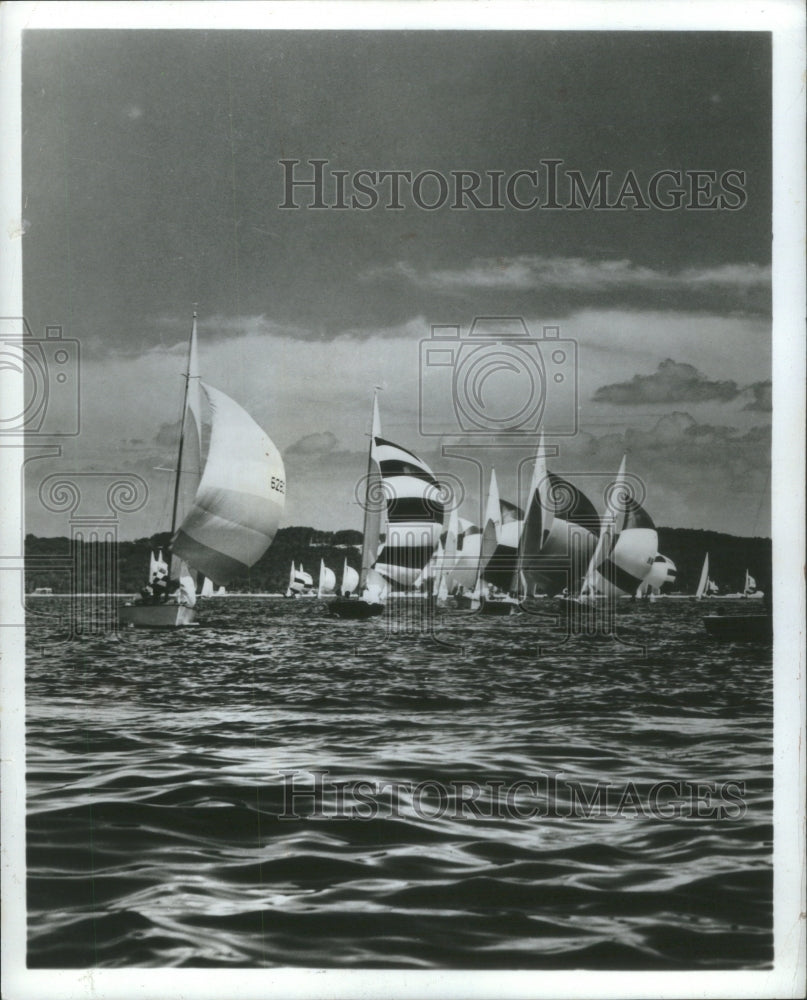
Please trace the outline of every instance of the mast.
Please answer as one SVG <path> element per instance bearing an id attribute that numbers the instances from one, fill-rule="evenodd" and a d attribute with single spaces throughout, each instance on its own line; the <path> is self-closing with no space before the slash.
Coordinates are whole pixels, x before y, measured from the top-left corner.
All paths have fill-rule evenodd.
<path id="1" fill-rule="evenodd" d="M 194 307 L 192 328 L 189 339 L 187 369 L 185 376 L 185 381 L 179 439 L 172 509 L 171 532 L 171 538 L 175 535 L 181 475 L 181 467 L 184 443 L 184 433 L 189 391 L 191 361 L 194 343 L 196 338 L 197 312 Z"/>
<path id="2" fill-rule="evenodd" d="M 380 515 L 375 511 L 371 511 L 371 488 L 373 481 L 373 470 L 374 462 L 373 457 L 375 438 L 380 435 L 380 421 L 377 402 L 378 387 L 374 389 L 372 423 L 368 453 L 367 471 L 365 485 L 365 497 L 363 527 L 363 537 L 361 571 L 358 590 L 362 592 L 366 586 L 368 572 L 375 560 L 378 544 L 377 537 L 375 543 L 375 554 L 371 548 L 370 533 L 377 534 L 377 528 L 373 523 L 377 516 L 380 525 Z M 381 497 L 375 498 L 375 502 L 383 502 L 384 496 L 382 488 Z"/>

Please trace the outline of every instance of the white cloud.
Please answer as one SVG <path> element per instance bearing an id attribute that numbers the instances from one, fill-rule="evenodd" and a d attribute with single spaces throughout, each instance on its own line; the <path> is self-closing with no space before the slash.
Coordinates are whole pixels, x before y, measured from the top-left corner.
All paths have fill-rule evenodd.
<path id="1" fill-rule="evenodd" d="M 677 271 L 664 271 L 637 265 L 629 260 L 596 261 L 580 257 L 551 257 L 536 255 L 518 255 L 513 257 L 481 258 L 464 268 L 420 271 L 408 264 L 400 263 L 368 272 L 366 277 L 392 276 L 402 278 L 421 287 L 445 291 L 462 289 L 497 288 L 504 290 L 524 290 L 550 288 L 590 292 L 619 289 L 689 290 L 694 286 L 728 290 L 735 289 L 750 289 L 765 292 L 770 288 L 771 268 L 750 264 L 730 264 L 708 268 L 689 268 Z"/>

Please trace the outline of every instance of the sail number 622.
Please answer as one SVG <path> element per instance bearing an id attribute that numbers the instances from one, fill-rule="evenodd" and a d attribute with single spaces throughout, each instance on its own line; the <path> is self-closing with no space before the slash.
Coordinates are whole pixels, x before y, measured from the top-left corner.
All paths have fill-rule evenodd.
<path id="1" fill-rule="evenodd" d="M 282 494 L 285 494 L 285 480 L 274 476 L 271 476 L 271 489 L 276 491 Z"/>

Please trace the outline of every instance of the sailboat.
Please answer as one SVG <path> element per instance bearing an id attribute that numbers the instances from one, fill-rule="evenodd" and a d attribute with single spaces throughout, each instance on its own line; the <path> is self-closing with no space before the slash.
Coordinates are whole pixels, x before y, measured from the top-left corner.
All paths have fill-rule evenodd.
<path id="1" fill-rule="evenodd" d="M 119 608 L 119 621 L 123 625 L 146 628 L 172 628 L 194 624 L 196 614 L 195 573 L 222 583 L 250 568 L 265 553 L 274 538 L 285 502 L 285 471 L 279 451 L 258 424 L 225 393 L 199 380 L 197 349 L 197 318 L 194 310 L 189 346 L 175 475 L 171 528 L 171 580 L 166 598 L 160 601 L 146 595 Z M 210 415 L 210 440 L 204 468 L 189 510 L 180 522 L 179 515 L 184 446 L 188 412 L 195 427 L 197 445 L 201 444 L 202 394 L 206 399 Z"/>
<path id="2" fill-rule="evenodd" d="M 332 570 L 325 566 L 323 558 L 321 559 L 317 592 L 317 597 L 321 599 L 325 596 L 330 596 L 335 592 L 336 584 L 336 578 L 335 574 Z"/>
<path id="3" fill-rule="evenodd" d="M 721 596 L 725 599 L 761 599 L 765 596 L 762 591 L 757 589 L 757 583 L 753 576 L 752 577 L 746 568 L 744 582 L 742 592 L 730 593 Z"/>
<path id="4" fill-rule="evenodd" d="M 457 607 L 462 609 L 476 611 L 489 615 L 509 615 L 518 609 L 518 600 L 509 594 L 498 589 L 495 584 L 486 579 L 485 575 L 502 540 L 503 505 L 500 500 L 495 469 L 492 468 L 484 519 L 484 524 L 478 554 L 472 590 L 459 593 L 456 599 Z M 507 555 L 509 559 L 511 546 L 507 546 Z M 515 506 L 507 504 L 505 510 Z"/>
<path id="5" fill-rule="evenodd" d="M 433 560 L 434 565 L 431 595 L 438 604 L 445 603 L 453 587 L 452 570 L 455 564 L 457 555 L 457 543 L 459 531 L 459 520 L 456 508 L 452 507 L 449 517 L 449 521 L 444 541 L 440 541 Z"/>
<path id="6" fill-rule="evenodd" d="M 758 590 L 755 580 L 746 569 L 746 576 L 743 594 L 728 596 L 764 598 L 764 610 L 750 610 L 748 605 L 738 612 L 733 610 L 727 613 L 705 615 L 701 620 L 707 632 L 712 638 L 726 641 L 739 642 L 751 641 L 769 643 L 773 640 L 772 580 L 768 582 L 766 594 Z"/>
<path id="7" fill-rule="evenodd" d="M 746 569 L 744 588 L 742 597 L 749 598 L 759 599 L 764 597 L 764 593 L 757 588 L 757 582 Z"/>
<path id="8" fill-rule="evenodd" d="M 444 490 L 427 464 L 409 449 L 380 437 L 380 432 L 375 435 L 373 457 L 378 469 L 380 478 L 375 496 L 385 501 L 385 530 L 384 543 L 375 563 L 375 569 L 394 587 L 396 596 L 419 597 L 423 595 L 418 582 L 432 561 L 443 531 L 445 508 L 443 500 Z"/>
<path id="9" fill-rule="evenodd" d="M 564 596 L 578 592 L 596 547 L 600 528 L 600 518 L 588 497 L 572 483 L 546 468 L 544 438 L 542 432 L 536 454 L 519 549 L 519 568 L 526 581 L 525 591 L 530 598 Z"/>
<path id="10" fill-rule="evenodd" d="M 641 505 L 631 497 L 626 485 L 625 465 L 627 460 L 623 457 L 616 479 L 611 490 L 598 541 L 581 590 L 581 599 L 588 600 L 601 596 L 613 599 L 626 594 L 633 595 L 649 574 L 658 550 L 658 535 L 653 520 Z"/>
<path id="11" fill-rule="evenodd" d="M 386 581 L 374 567 L 378 556 L 386 505 L 379 502 L 381 490 L 381 473 L 377 453 L 377 449 L 380 439 L 380 422 L 376 394 L 373 401 L 373 413 L 368 458 L 368 468 L 365 480 L 364 517 L 361 564 L 361 570 L 354 589 L 345 586 L 349 568 L 346 560 L 343 574 L 342 591 L 329 606 L 330 613 L 345 619 L 365 619 L 381 615 L 385 610 L 387 591 Z"/>
<path id="12" fill-rule="evenodd" d="M 345 557 L 343 568 L 341 584 L 339 593 L 343 596 L 348 596 L 356 593 L 359 583 L 359 574 L 354 568 L 350 566 Z"/>
<path id="13" fill-rule="evenodd" d="M 698 585 L 696 591 L 695 596 L 698 600 L 716 595 L 718 592 L 718 586 L 710 579 L 709 572 L 709 554 L 706 553 Z"/>
<path id="14" fill-rule="evenodd" d="M 284 596 L 288 598 L 292 598 L 311 597 L 316 596 L 313 586 L 313 577 L 305 571 L 302 563 L 298 569 L 292 560 L 288 586 Z"/>
<path id="15" fill-rule="evenodd" d="M 671 584 L 675 582 L 677 569 L 672 560 L 658 552 L 654 558 L 650 571 L 647 576 L 637 589 L 635 594 L 635 598 L 652 600 L 669 596 L 661 593 L 661 588 L 666 584 Z"/>
<path id="16" fill-rule="evenodd" d="M 473 591 L 477 580 L 479 558 L 482 540 L 482 529 L 477 525 L 464 518 L 458 517 L 457 522 L 456 542 L 454 546 L 454 557 L 448 568 L 448 578 L 447 582 L 449 593 L 460 598 L 465 594 Z"/>

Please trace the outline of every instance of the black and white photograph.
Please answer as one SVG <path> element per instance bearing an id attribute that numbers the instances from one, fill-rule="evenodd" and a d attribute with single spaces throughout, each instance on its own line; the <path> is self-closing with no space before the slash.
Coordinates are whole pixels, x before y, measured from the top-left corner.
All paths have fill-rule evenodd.
<path id="1" fill-rule="evenodd" d="M 803 996 L 804 966 L 804 11 L 800 4 L 537 3 L 27 4 L 2 8 L 4 154 L 1 343 L 3 746 L 3 994 L 13 1000 L 37 997 L 214 996 Z"/>

